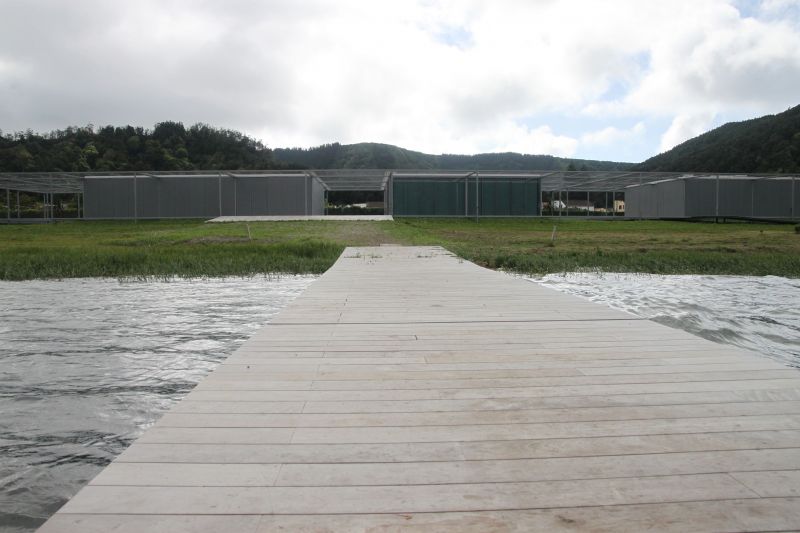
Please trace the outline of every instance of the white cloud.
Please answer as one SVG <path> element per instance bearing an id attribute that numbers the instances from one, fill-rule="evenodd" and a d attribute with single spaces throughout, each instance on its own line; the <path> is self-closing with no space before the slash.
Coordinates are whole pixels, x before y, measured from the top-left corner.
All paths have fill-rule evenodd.
<path id="1" fill-rule="evenodd" d="M 621 141 L 642 136 L 646 130 L 644 122 L 639 122 L 629 129 L 620 129 L 613 126 L 609 126 L 600 130 L 589 132 L 582 135 L 580 139 L 581 143 L 589 145 L 609 145 Z"/>
<path id="2" fill-rule="evenodd" d="M 430 152 L 522 151 L 579 154 L 582 146 L 604 146 L 610 160 L 632 136 L 659 135 L 652 128 L 633 133 L 620 123 L 674 120 L 661 145 L 694 130 L 706 115 L 752 115 L 779 111 L 797 103 L 796 87 L 800 86 L 800 28 L 789 19 L 770 15 L 794 10 L 796 1 L 765 0 L 754 18 L 743 17 L 729 0 L 494 1 L 404 0 L 381 2 L 308 0 L 234 1 L 142 0 L 135 2 L 29 0 L 4 4 L 0 27 L 0 65 L 16 65 L 0 69 L 0 124 L 6 131 L 29 128 L 44 130 L 72 124 L 151 124 L 162 120 L 201 121 L 245 131 L 274 146 L 365 141 L 387 142 Z M 586 120 L 586 126 L 567 130 L 554 116 Z"/>
<path id="3" fill-rule="evenodd" d="M 709 113 L 700 113 L 696 114 L 681 114 L 674 118 L 666 132 L 662 136 L 659 151 L 664 152 L 689 139 L 707 131 L 713 119 L 713 114 Z"/>

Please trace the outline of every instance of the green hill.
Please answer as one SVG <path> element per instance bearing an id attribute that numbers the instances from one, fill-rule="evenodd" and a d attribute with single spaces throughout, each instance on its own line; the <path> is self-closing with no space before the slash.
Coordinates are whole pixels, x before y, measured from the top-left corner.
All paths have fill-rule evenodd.
<path id="1" fill-rule="evenodd" d="M 751 173 L 800 173 L 800 105 L 781 113 L 744 121 L 728 123 L 683 143 L 668 151 L 651 158 L 635 166 L 635 170 L 650 171 L 738 172 Z"/>
<path id="2" fill-rule="evenodd" d="M 562 158 L 546 155 L 531 155 L 515 153 L 491 153 L 471 155 L 458 155 L 450 154 L 434 155 L 408 150 L 391 145 L 376 143 L 362 143 L 346 145 L 334 143 L 307 149 L 297 148 L 279 148 L 272 151 L 276 161 L 284 164 L 310 168 L 321 168 L 426 169 L 479 170 L 622 170 L 630 168 L 634 164 L 617 162 Z"/>
<path id="3" fill-rule="evenodd" d="M 41 135 L 30 131 L 0 136 L 0 171 L 75 171 L 183 170 L 204 169 L 269 169 L 279 167 L 272 159 L 272 152 L 258 141 L 236 131 L 215 128 L 204 124 L 196 124 L 188 128 L 177 122 L 161 122 L 151 130 L 131 126 L 121 127 L 105 126 L 98 129 L 91 127 L 71 127 Z"/>
<path id="4" fill-rule="evenodd" d="M 654 171 L 800 173 L 800 105 L 782 113 L 740 122 L 729 123 L 685 142 L 670 150 L 638 164 L 513 153 L 488 153 L 472 155 L 443 154 L 433 155 L 381 143 L 327 144 L 312 148 L 279 148 L 271 150 L 258 141 L 239 132 L 198 124 L 189 127 L 177 122 L 161 122 L 151 130 L 138 127 L 72 127 L 44 134 L 30 132 L 0 135 L 0 171 L 115 171 L 140 170 L 249 169 L 303 168 L 502 170 L 631 170 Z"/>

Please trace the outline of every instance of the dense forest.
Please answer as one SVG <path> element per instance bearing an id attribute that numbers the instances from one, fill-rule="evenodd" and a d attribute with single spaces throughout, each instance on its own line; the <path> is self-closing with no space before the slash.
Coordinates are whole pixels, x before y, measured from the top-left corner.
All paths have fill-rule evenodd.
<path id="1" fill-rule="evenodd" d="M 9 172 L 66 171 L 81 172 L 102 171 L 232 169 L 363 168 L 505 170 L 618 170 L 630 168 L 632 163 L 570 159 L 544 155 L 527 155 L 515 153 L 491 153 L 472 155 L 432 155 L 378 143 L 363 143 L 348 145 L 336 143 L 310 148 L 269 149 L 260 142 L 237 131 L 215 128 L 205 124 L 196 124 L 187 128 L 180 122 L 157 123 L 152 130 L 134 126 L 72 127 L 43 134 L 29 131 L 3 135 L 0 130 L 0 171 Z"/>
<path id="2" fill-rule="evenodd" d="M 622 170 L 630 168 L 633 164 L 616 162 L 561 158 L 548 155 L 530 155 L 515 153 L 489 153 L 473 155 L 456 155 L 450 154 L 434 155 L 408 150 L 391 145 L 376 143 L 362 143 L 347 145 L 333 143 L 307 149 L 297 148 L 275 149 L 273 153 L 275 160 L 285 164 L 295 165 L 307 168 L 361 168 L 394 169 L 511 170 Z"/>
<path id="3" fill-rule="evenodd" d="M 271 150 L 258 141 L 240 132 L 199 124 L 187 127 L 177 122 L 160 122 L 151 130 L 138 127 L 72 127 L 43 134 L 30 131 L 0 135 L 0 171 L 115 171 L 148 170 L 336 168 L 494 170 L 610 170 L 800 173 L 800 105 L 782 113 L 724 125 L 681 144 L 640 164 L 563 158 L 546 155 L 530 155 L 514 153 L 489 153 L 473 155 L 432 155 L 380 143 L 327 144 L 312 148 L 282 148 Z"/>
<path id="4" fill-rule="evenodd" d="M 728 123 L 683 143 L 636 166 L 635 170 L 652 171 L 738 172 L 753 173 L 800 173 L 800 105 L 781 113 L 745 121 Z"/>
<path id="5" fill-rule="evenodd" d="M 269 169 L 279 167 L 273 160 L 271 151 L 260 142 L 236 131 L 215 128 L 204 124 L 196 124 L 188 128 L 178 122 L 161 122 L 151 130 L 138 127 L 71 127 L 46 134 L 38 134 L 31 131 L 0 135 L 0 171 L 96 171 L 230 169 Z"/>

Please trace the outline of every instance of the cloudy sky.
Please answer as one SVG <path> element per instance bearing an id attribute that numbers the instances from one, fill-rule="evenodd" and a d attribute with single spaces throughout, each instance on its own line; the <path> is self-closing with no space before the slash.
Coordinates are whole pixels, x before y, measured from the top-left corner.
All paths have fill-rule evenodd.
<path id="1" fill-rule="evenodd" d="M 141 0 L 126 2 L 99 0 L 0 0 L 0 129 L 46 131 L 71 125 L 151 125 L 160 121 L 203 122 L 248 133 L 272 147 L 316 145 L 327 142 L 384 142 L 431 153 L 466 153 L 508 151 L 637 162 L 722 123 L 781 111 L 800 103 L 800 0 L 507 0 L 465 1 Z"/>

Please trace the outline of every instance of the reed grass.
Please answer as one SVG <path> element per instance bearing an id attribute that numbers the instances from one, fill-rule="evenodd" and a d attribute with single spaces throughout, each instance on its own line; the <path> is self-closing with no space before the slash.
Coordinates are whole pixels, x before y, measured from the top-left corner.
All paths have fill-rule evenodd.
<path id="1" fill-rule="evenodd" d="M 88 277 L 147 278 L 239 276 L 290 273 L 322 273 L 332 265 L 346 246 L 367 246 L 387 243 L 443 246 L 463 258 L 485 266 L 526 274 L 541 274 L 588 270 L 674 274 L 712 274 L 775 275 L 800 278 L 800 238 L 793 226 L 749 223 L 724 224 L 658 221 L 609 221 L 534 219 L 402 219 L 392 222 L 318 221 L 209 224 L 196 220 L 122 222 L 77 221 L 48 224 L 0 226 L 0 280 Z"/>

